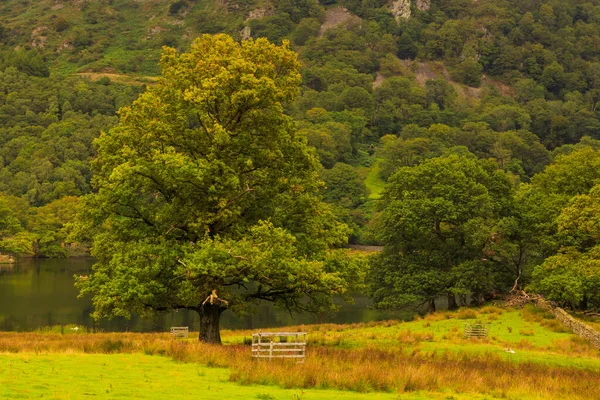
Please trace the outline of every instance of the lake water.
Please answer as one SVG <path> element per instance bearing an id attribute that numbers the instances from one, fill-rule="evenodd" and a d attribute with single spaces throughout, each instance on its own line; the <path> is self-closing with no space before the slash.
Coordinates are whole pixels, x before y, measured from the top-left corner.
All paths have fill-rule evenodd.
<path id="1" fill-rule="evenodd" d="M 167 331 L 172 326 L 189 326 L 193 330 L 198 330 L 198 318 L 196 313 L 185 310 L 163 315 L 151 320 L 145 320 L 135 316 L 128 320 L 120 318 L 110 320 L 94 321 L 90 316 L 92 305 L 89 299 L 77 299 L 78 290 L 74 286 L 74 275 L 88 275 L 94 260 L 88 259 L 26 259 L 14 265 L 0 264 L 0 331 L 29 331 L 49 326 L 72 324 L 102 331 Z M 267 303 L 260 305 L 254 315 L 238 319 L 232 312 L 225 312 L 221 319 L 221 328 L 232 329 L 249 329 L 325 322 L 344 323 L 364 322 L 389 319 L 405 319 L 410 317 L 410 313 L 389 313 L 373 310 L 370 301 L 364 296 L 355 296 L 355 303 L 343 305 L 337 313 L 319 315 L 303 314 L 292 316 L 288 313 L 277 309 Z"/>

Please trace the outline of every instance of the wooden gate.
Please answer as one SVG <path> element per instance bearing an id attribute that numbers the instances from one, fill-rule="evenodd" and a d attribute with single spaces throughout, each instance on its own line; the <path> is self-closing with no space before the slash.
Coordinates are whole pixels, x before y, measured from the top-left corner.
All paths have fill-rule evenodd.
<path id="1" fill-rule="evenodd" d="M 187 339 L 189 334 L 189 327 L 171 327 L 170 330 L 171 335 L 175 338 L 182 339 Z"/>
<path id="2" fill-rule="evenodd" d="M 489 332 L 489 324 L 485 323 L 477 323 L 473 324 L 465 324 L 464 331 L 464 338 L 470 338 L 475 337 L 479 338 L 483 337 L 487 337 Z"/>
<path id="3" fill-rule="evenodd" d="M 260 332 L 252 335 L 252 357 L 259 360 L 268 359 L 266 360 L 279 359 L 294 359 L 299 363 L 303 363 L 305 358 L 306 340 L 306 332 Z"/>

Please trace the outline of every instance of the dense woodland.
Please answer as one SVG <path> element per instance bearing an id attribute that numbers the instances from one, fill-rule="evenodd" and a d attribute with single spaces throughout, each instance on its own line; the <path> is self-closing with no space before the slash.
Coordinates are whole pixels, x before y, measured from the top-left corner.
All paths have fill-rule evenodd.
<path id="1" fill-rule="evenodd" d="M 350 227 L 350 242 L 383 245 L 385 250 L 372 258 L 370 274 L 373 300 L 380 308 L 429 303 L 443 295 L 451 302 L 482 301 L 519 287 L 539 292 L 563 305 L 584 309 L 600 307 L 600 2 L 595 0 L 533 1 L 513 0 L 432 0 L 429 8 L 421 10 L 413 3 L 410 19 L 394 18 L 386 1 L 304 1 L 276 0 L 271 2 L 143 1 L 104 1 L 80 2 L 1 2 L 0 7 L 0 222 L 1 252 L 48 257 L 67 256 L 69 225 L 77 211 L 78 197 L 92 192 L 90 161 L 95 155 L 94 139 L 118 123 L 117 109 L 132 102 L 147 87 L 117 77 L 125 75 L 155 76 L 162 45 L 184 50 L 198 34 L 226 32 L 239 40 L 243 30 L 254 38 L 265 37 L 276 44 L 289 39 L 302 64 L 301 95 L 285 108 L 321 162 L 322 198 L 332 204 L 338 217 Z M 337 23 L 322 31 L 332 15 L 344 15 Z M 75 75 L 82 72 L 95 72 L 90 79 Z"/>

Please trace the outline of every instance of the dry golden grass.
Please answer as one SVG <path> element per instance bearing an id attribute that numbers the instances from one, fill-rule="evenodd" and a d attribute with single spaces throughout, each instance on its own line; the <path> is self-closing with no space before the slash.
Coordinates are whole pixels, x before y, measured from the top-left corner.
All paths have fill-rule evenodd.
<path id="1" fill-rule="evenodd" d="M 302 325 L 288 326 L 283 329 L 287 332 L 305 332 L 309 333 L 322 332 L 343 332 L 349 330 L 353 330 L 365 328 L 382 327 L 389 327 L 397 325 L 402 322 L 395 320 L 387 320 L 385 321 L 373 321 L 365 323 L 339 324 L 314 324 Z M 250 336 L 257 331 L 255 330 L 223 330 L 221 333 L 222 338 L 233 337 Z M 282 327 L 277 327 L 273 328 L 262 328 L 261 332 L 277 332 L 282 331 Z"/>
<path id="2" fill-rule="evenodd" d="M 461 319 L 476 319 L 478 315 L 478 313 L 474 310 L 465 308 L 460 310 L 456 313 L 456 318 Z"/>
<path id="3" fill-rule="evenodd" d="M 480 314 L 489 314 L 502 315 L 504 312 L 504 310 L 498 307 L 494 306 L 485 306 L 479 309 L 479 311 Z"/>
<path id="4" fill-rule="evenodd" d="M 551 345 L 547 346 L 546 350 L 572 357 L 586 357 L 593 358 L 598 357 L 599 351 L 594 345 L 587 340 L 576 336 L 572 336 L 565 339 L 553 341 Z"/>
<path id="5" fill-rule="evenodd" d="M 550 311 L 528 305 L 522 309 L 521 314 L 524 319 L 529 322 L 534 322 L 538 323 L 542 326 L 554 332 L 571 332 L 563 326 L 555 317 Z"/>
<path id="6" fill-rule="evenodd" d="M 554 367 L 538 363 L 515 363 L 502 360 L 499 356 L 489 353 L 480 354 L 423 352 L 408 346 L 403 352 L 402 345 L 390 350 L 379 348 L 343 349 L 326 347 L 308 347 L 306 364 L 299 365 L 282 362 L 254 362 L 250 356 L 250 348 L 242 345 L 218 346 L 207 345 L 193 341 L 175 341 L 166 334 L 112 333 L 62 335 L 49 333 L 14 333 L 0 332 L 0 352 L 55 353 L 141 353 L 167 356 L 182 362 L 194 362 L 215 367 L 230 367 L 232 381 L 245 384 L 273 384 L 288 388 L 330 388 L 359 391 L 391 391 L 408 392 L 422 390 L 488 394 L 515 398 L 528 397 L 537 393 L 541 398 L 558 399 L 598 399 L 598 383 L 600 379 L 600 372 L 574 368 Z M 398 341 L 404 343 L 428 340 L 427 333 L 406 331 L 399 333 Z M 582 343 L 566 341 L 560 344 L 566 353 Z M 529 346 L 524 341 L 519 345 Z"/>
<path id="7" fill-rule="evenodd" d="M 438 312 L 434 313 L 428 314 L 424 316 L 424 320 L 431 322 L 435 322 L 447 319 L 450 319 L 453 315 L 449 312 Z"/>
<path id="8" fill-rule="evenodd" d="M 398 332 L 396 338 L 399 343 L 406 344 L 414 345 L 419 343 L 423 341 L 432 341 L 434 338 L 434 334 L 431 332 L 414 332 L 409 329 L 404 331 Z"/>
<path id="9" fill-rule="evenodd" d="M 519 334 L 523 336 L 533 336 L 535 333 L 533 329 L 529 328 L 527 328 L 519 330 Z"/>
<path id="10" fill-rule="evenodd" d="M 599 332 L 600 332 L 600 315 L 598 314 L 588 315 L 578 312 L 571 312 L 570 314 L 574 317 L 584 322 L 589 326 Z"/>

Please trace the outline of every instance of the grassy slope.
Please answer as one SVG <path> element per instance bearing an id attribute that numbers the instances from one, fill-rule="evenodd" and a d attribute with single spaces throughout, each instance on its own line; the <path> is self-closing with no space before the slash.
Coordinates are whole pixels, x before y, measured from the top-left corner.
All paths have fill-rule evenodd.
<path id="1" fill-rule="evenodd" d="M 26 2 L 14 0 L 0 1 L 0 24 L 11 32 L 8 47 L 14 47 L 35 43 L 37 49 L 53 61 L 51 67 L 52 73 L 67 74 L 92 71 L 124 73 L 130 75 L 155 75 L 159 73 L 158 62 L 162 46 L 166 43 L 187 47 L 191 39 L 206 31 L 214 28 L 212 15 L 219 15 L 219 26 L 225 32 L 235 34 L 243 24 L 244 8 L 234 12 L 228 12 L 219 8 L 219 3 L 209 0 L 193 1 L 193 6 L 175 15 L 168 15 L 172 0 L 149 0 L 141 1 L 115 0 L 111 2 L 93 1 L 84 2 L 44 0 Z M 81 52 L 73 48 L 74 39 L 88 33 L 91 43 Z M 67 30 L 57 31 L 56 22 L 59 18 L 68 22 Z"/>
<path id="2" fill-rule="evenodd" d="M 369 190 L 369 200 L 376 200 L 380 198 L 385 186 L 385 182 L 380 178 L 379 173 L 379 160 L 375 160 L 371 166 L 360 171 L 365 180 L 364 179 L 365 184 Z"/>
<path id="3" fill-rule="evenodd" d="M 433 354 L 448 352 L 473 355 L 484 354 L 493 354 L 509 361 L 541 363 L 547 365 L 581 368 L 600 371 L 600 351 L 594 350 L 588 343 L 565 331 L 553 316 L 538 309 L 528 307 L 523 310 L 506 311 L 493 307 L 485 307 L 479 311 L 468 309 L 457 312 L 439 312 L 411 322 L 396 322 L 342 325 L 331 324 L 295 327 L 290 329 L 308 330 L 310 344 L 348 348 L 370 347 L 387 349 L 399 348 L 409 351 L 416 350 Z M 481 322 L 490 324 L 489 339 L 463 339 L 464 324 Z M 225 343 L 242 343 L 244 338 L 251 335 L 252 331 L 225 331 L 223 335 Z"/>
<path id="4" fill-rule="evenodd" d="M 332 390 L 288 389 L 262 385 L 242 386 L 229 382 L 229 370 L 225 368 L 210 368 L 194 364 L 178 363 L 163 357 L 138 354 L 118 354 L 114 355 L 92 354 L 57 354 L 45 355 L 23 354 L 0 354 L 0 399 L 23 398 L 73 399 L 91 397 L 101 398 L 172 399 L 192 398 L 200 400 L 227 399 L 233 400 L 260 399 L 280 399 L 301 400 L 322 399 L 341 400 L 345 399 L 368 400 L 446 398 L 433 394 L 405 394 L 401 396 L 390 393 L 376 393 L 362 394 L 353 392 Z"/>

